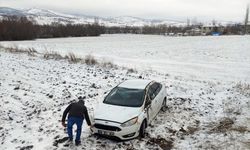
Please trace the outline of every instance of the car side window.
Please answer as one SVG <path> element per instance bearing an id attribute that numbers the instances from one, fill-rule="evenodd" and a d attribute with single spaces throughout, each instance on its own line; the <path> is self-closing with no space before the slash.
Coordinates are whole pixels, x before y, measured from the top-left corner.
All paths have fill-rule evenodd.
<path id="1" fill-rule="evenodd" d="M 162 87 L 162 85 L 161 84 L 156 82 L 157 83 L 152 84 L 149 89 L 149 95 L 151 100 L 152 100 L 157 96 L 160 91 Z"/>
<path id="2" fill-rule="evenodd" d="M 155 93 L 157 87 L 156 87 L 155 83 L 153 84 L 149 87 L 149 89 L 148 93 L 151 100 L 153 100 L 155 97 L 156 96 Z"/>
<path id="3" fill-rule="evenodd" d="M 155 92 L 155 95 L 159 95 L 158 94 L 161 90 L 162 89 L 162 85 L 159 83 L 155 83 L 157 84 L 157 88 Z"/>

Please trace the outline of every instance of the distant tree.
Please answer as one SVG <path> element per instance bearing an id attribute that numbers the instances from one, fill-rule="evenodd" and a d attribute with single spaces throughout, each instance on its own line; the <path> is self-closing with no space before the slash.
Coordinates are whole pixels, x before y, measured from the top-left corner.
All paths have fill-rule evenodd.
<path id="1" fill-rule="evenodd" d="M 34 22 L 31 20 L 24 17 L 10 16 L 12 17 L 6 17 L 1 20 L 0 21 L 0 39 L 1 41 L 6 40 L 31 40 L 37 38 L 47 38 L 62 37 L 66 37 L 93 36 L 98 36 L 103 33 L 104 33 L 104 27 L 99 25 L 97 22 L 93 24 L 66 24 L 66 25 L 58 23 L 53 23 L 49 25 L 39 25 Z"/>
<path id="2" fill-rule="evenodd" d="M 30 21 L 25 17 L 20 17 L 12 16 L 10 17 L 4 17 L 0 22 L 0 40 L 31 40 L 36 38 L 36 29 L 32 22 Z"/>

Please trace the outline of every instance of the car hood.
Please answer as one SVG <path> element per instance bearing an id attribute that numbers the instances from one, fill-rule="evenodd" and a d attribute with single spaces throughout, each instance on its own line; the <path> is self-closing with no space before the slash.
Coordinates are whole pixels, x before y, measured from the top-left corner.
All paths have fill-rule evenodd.
<path id="1" fill-rule="evenodd" d="M 101 103 L 96 108 L 94 116 L 95 119 L 102 119 L 104 120 L 116 122 L 123 123 L 139 115 L 140 113 L 141 107 L 129 107 L 119 106 L 107 104 Z"/>

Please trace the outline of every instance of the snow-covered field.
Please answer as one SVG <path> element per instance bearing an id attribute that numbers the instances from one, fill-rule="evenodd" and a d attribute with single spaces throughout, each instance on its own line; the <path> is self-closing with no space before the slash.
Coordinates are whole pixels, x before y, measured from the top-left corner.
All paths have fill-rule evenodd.
<path id="1" fill-rule="evenodd" d="M 72 64 L 64 60 L 46 60 L 38 53 L 36 58 L 25 54 L 11 53 L 0 51 L 0 134 L 1 149 L 70 149 L 64 145 L 65 132 L 60 122 L 63 111 L 70 102 L 75 100 L 79 96 L 86 96 L 86 104 L 92 116 L 96 106 L 102 99 L 105 92 L 124 80 L 142 77 L 163 82 L 167 85 L 168 101 L 168 111 L 159 113 L 152 125 L 147 128 L 147 137 L 119 143 L 91 135 L 89 130 L 85 123 L 82 135 L 82 145 L 78 147 L 71 147 L 71 149 L 178 149 L 228 149 L 232 150 L 239 149 L 250 149 L 250 51 L 249 36 L 201 37 L 174 37 L 131 35 L 105 35 L 100 37 L 45 39 L 41 39 L 34 41 L 8 42 L 0 42 L 4 46 L 33 47 L 42 53 L 45 49 L 64 53 L 73 52 L 81 56 L 89 54 L 96 56 L 99 60 L 103 59 L 110 60 L 121 66 L 136 68 L 137 72 L 130 72 L 123 67 L 113 68 L 106 68 L 98 66 L 89 66 L 85 64 Z"/>
<path id="2" fill-rule="evenodd" d="M 66 38 L 48 39 L 40 39 L 33 41 L 1 42 L 0 45 L 7 46 L 17 46 L 22 48 L 33 47 L 40 52 L 49 51 L 57 51 L 63 54 L 67 54 L 69 51 L 82 56 L 90 54 L 102 59 L 110 60 L 116 64 L 122 65 L 144 70 L 156 70 L 163 73 L 169 73 L 197 78 L 212 79 L 219 79 L 231 81 L 234 80 L 250 80 L 250 42 L 250 36 L 207 36 L 201 37 L 197 36 L 193 37 L 171 37 L 147 35 L 121 35 L 103 35 L 99 37 Z"/>

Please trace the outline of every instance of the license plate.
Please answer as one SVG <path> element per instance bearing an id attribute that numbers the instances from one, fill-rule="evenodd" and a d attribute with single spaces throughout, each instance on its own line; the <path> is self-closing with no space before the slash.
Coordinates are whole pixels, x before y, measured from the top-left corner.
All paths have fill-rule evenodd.
<path id="1" fill-rule="evenodd" d="M 114 134 L 114 132 L 106 131 L 102 130 L 98 130 L 98 133 L 104 135 L 113 136 Z"/>

